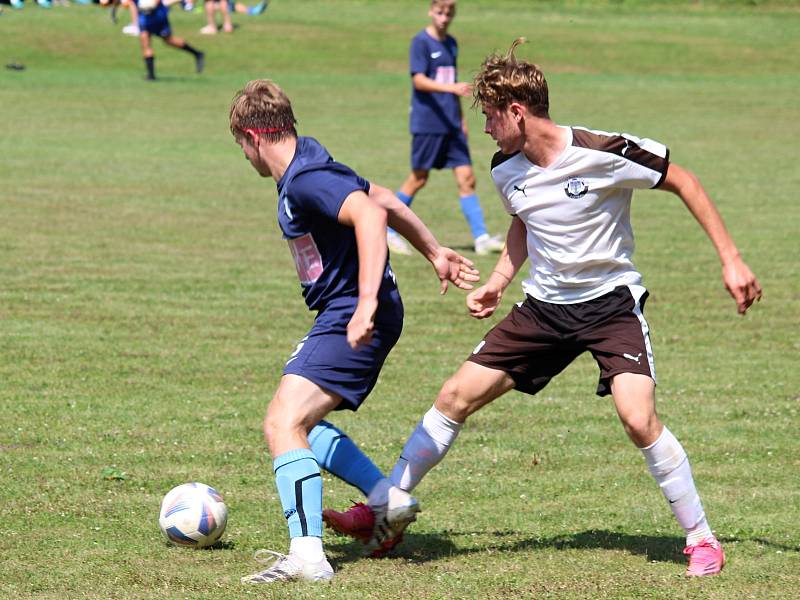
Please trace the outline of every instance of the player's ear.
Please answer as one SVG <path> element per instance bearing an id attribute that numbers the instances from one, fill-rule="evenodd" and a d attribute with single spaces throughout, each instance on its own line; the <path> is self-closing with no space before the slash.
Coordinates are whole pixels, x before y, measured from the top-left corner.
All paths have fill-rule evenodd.
<path id="1" fill-rule="evenodd" d="M 520 122 L 524 118 L 525 114 L 525 107 L 517 102 L 513 102 L 509 105 L 508 109 L 512 116 L 516 122 Z"/>
<path id="2" fill-rule="evenodd" d="M 249 138 L 250 143 L 255 147 L 257 148 L 258 147 L 260 138 L 258 134 L 256 133 L 251 129 L 246 129 L 245 131 Z"/>

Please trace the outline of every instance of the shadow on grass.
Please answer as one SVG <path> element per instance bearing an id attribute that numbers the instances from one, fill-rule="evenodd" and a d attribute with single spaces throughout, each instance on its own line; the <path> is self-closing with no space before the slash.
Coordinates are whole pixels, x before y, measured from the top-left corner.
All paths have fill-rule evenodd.
<path id="1" fill-rule="evenodd" d="M 683 563 L 685 559 L 682 554 L 685 538 L 673 536 L 633 535 L 603 530 L 593 530 L 550 537 L 533 537 L 521 540 L 518 531 L 452 531 L 443 535 L 406 533 L 404 541 L 390 556 L 404 558 L 423 563 L 451 556 L 460 556 L 494 551 L 499 552 L 531 551 L 553 549 L 595 549 L 620 550 L 644 556 L 651 561 Z M 348 562 L 362 557 L 363 545 L 355 543 L 329 543 L 326 547 L 342 554 L 337 557 L 337 562 Z M 489 534 L 493 540 L 489 543 L 475 545 L 473 541 L 468 547 L 459 547 L 452 541 L 461 538 L 472 539 L 473 535 L 484 538 Z"/>
<path id="2" fill-rule="evenodd" d="M 683 536 L 658 536 L 642 534 L 635 535 L 604 530 L 589 530 L 572 534 L 566 534 L 549 537 L 531 537 L 521 540 L 518 532 L 510 530 L 500 531 L 451 531 L 440 534 L 417 534 L 406 532 L 404 540 L 388 557 L 393 558 L 402 558 L 421 563 L 448 557 L 484 553 L 488 551 L 502 552 L 582 549 L 618 550 L 642 556 L 649 561 L 657 562 L 686 563 L 682 550 L 686 542 Z M 335 562 L 342 563 L 351 562 L 363 558 L 363 545 L 344 538 L 336 538 L 335 542 L 326 541 L 326 548 L 336 553 Z M 720 537 L 721 543 L 751 542 L 789 552 L 800 552 L 800 547 L 781 544 L 760 538 L 744 538 L 733 536 Z M 462 539 L 474 540 L 473 535 L 484 539 L 487 535 L 492 537 L 492 542 L 483 544 L 472 541 L 459 547 L 453 542 Z"/>

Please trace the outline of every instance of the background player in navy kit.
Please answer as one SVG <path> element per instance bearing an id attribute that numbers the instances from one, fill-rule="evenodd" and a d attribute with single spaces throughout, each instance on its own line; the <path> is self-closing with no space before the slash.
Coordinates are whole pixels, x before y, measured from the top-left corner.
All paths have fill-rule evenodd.
<path id="1" fill-rule="evenodd" d="M 392 489 L 383 473 L 340 431 L 322 419 L 331 411 L 343 409 L 356 410 L 374 386 L 383 362 L 400 335 L 403 321 L 403 306 L 388 259 L 386 233 L 387 220 L 432 263 L 445 293 L 449 281 L 467 290 L 479 278 L 470 261 L 440 245 L 414 213 L 385 188 L 367 182 L 346 166 L 336 162 L 314 138 L 297 136 L 291 103 L 282 90 L 270 80 L 251 81 L 232 101 L 230 116 L 231 131 L 250 163 L 261 176 L 275 178 L 278 190 L 277 221 L 292 251 L 307 307 L 318 312 L 313 326 L 286 363 L 278 390 L 269 405 L 263 426 L 273 461 L 277 487 L 289 528 L 291 542 L 289 556 L 267 551 L 276 560 L 270 568 L 242 579 L 243 583 L 268 583 L 298 579 L 327 580 L 334 575 L 322 548 L 322 491 L 320 466 L 369 494 L 391 495 L 395 503 L 385 509 L 395 519 L 406 522 L 414 519 L 418 509 L 416 500 L 402 490 Z"/>
<path id="2" fill-rule="evenodd" d="M 411 172 L 396 194 L 406 205 L 410 205 L 417 193 L 426 185 L 431 169 L 453 169 L 457 184 L 461 208 L 473 235 L 475 251 L 481 255 L 502 250 L 502 238 L 488 234 L 479 200 L 475 192 L 475 180 L 466 136 L 467 128 L 459 98 L 471 94 L 471 84 L 456 81 L 458 47 L 455 39 L 447 33 L 456 11 L 456 0 L 432 0 L 428 13 L 432 22 L 412 39 L 410 50 L 410 69 L 412 80 L 410 131 L 412 135 Z M 410 250 L 400 237 L 390 230 L 388 238 L 390 248 L 395 252 L 409 254 Z"/>
<path id="3" fill-rule="evenodd" d="M 721 260 L 723 280 L 741 315 L 762 295 L 760 285 L 741 257 L 710 198 L 694 175 L 668 160 L 667 148 L 652 140 L 558 125 L 550 120 L 547 82 L 537 66 L 513 57 L 518 39 L 505 56 L 488 56 L 476 78 L 475 97 L 486 117 L 485 131 L 496 140 L 500 150 L 492 160 L 492 175 L 505 207 L 512 217 L 504 250 L 487 282 L 466 297 L 471 316 L 481 319 L 494 314 L 508 285 L 526 260 L 530 258 L 530 276 L 522 284 L 527 298 L 485 336 L 465 363 L 442 388 L 434 404 L 409 438 L 390 476 L 391 484 L 409 492 L 443 458 L 468 416 L 512 388 L 534 395 L 585 350 L 591 351 L 600 368 L 598 395 L 611 394 L 626 433 L 639 449 L 686 534 L 687 576 L 712 575 L 722 570 L 725 556 L 707 521 L 684 448 L 658 418 L 655 407 L 655 371 L 647 324 L 642 312 L 647 293 L 631 260 L 633 245 L 629 208 L 633 188 L 658 188 L 678 195 L 709 236 Z"/>
<path id="4" fill-rule="evenodd" d="M 160 0 L 136 0 L 138 12 L 139 37 L 147 72 L 146 79 L 151 80 L 156 80 L 154 63 L 155 59 L 151 43 L 151 36 L 155 35 L 161 38 L 164 42 L 173 47 L 187 52 L 193 55 L 195 60 L 196 73 L 202 73 L 204 66 L 204 54 L 191 46 L 183 39 L 173 35 L 168 16 L 169 7 Z"/>

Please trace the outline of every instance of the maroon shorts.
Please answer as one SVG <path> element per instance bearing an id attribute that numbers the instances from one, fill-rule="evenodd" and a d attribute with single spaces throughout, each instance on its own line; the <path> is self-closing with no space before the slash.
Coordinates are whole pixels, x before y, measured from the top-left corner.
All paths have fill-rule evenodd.
<path id="1" fill-rule="evenodd" d="M 506 372 L 513 378 L 517 390 L 534 395 L 584 351 L 590 351 L 598 364 L 600 372 L 597 394 L 601 396 L 610 394 L 610 379 L 618 373 L 634 373 L 646 375 L 655 381 L 655 369 L 648 327 L 642 312 L 648 293 L 642 286 L 622 286 L 596 299 L 574 304 L 556 304 L 543 302 L 530 297 L 515 306 L 508 316 L 491 329 L 467 360 L 477 364 Z"/>

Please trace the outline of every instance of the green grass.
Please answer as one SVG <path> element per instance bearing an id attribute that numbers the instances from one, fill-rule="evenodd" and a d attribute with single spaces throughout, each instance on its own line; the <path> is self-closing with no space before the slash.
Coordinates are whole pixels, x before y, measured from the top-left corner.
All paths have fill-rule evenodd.
<path id="1" fill-rule="evenodd" d="M 302 133 L 318 137 L 338 158 L 384 186 L 397 187 L 409 168 L 407 42 L 425 23 L 426 1 L 276 1 L 262 18 L 237 18 L 236 35 L 201 38 L 202 16 L 172 10 L 173 28 L 207 53 L 207 73 L 195 77 L 189 56 L 156 44 L 159 83 L 145 83 L 137 40 L 123 36 L 97 6 L 5 11 L 0 18 L 0 60 L 23 62 L 26 71 L 0 70 L 0 410 L 5 422 L 0 431 L 0 598 L 237 598 L 247 596 L 329 598 L 788 598 L 800 584 L 798 332 L 800 325 L 798 173 L 800 17 L 796 2 L 461 2 L 452 31 L 460 40 L 462 78 L 476 72 L 482 58 L 524 34 L 531 41 L 518 52 L 542 65 L 549 79 L 555 121 L 652 137 L 671 146 L 673 160 L 697 172 L 715 199 L 741 249 L 764 287 L 764 301 L 741 319 L 723 288 L 713 249 L 678 199 L 658 192 L 637 192 L 634 207 L 638 265 L 652 294 L 647 311 L 657 358 L 660 414 L 686 446 L 711 523 L 724 543 L 730 564 L 720 578 L 685 581 L 681 533 L 637 452 L 625 438 L 609 401 L 593 396 L 596 367 L 584 356 L 535 398 L 511 393 L 471 419 L 448 458 L 417 488 L 424 512 L 394 559 L 361 560 L 358 545 L 331 535 L 325 542 L 339 575 L 329 588 L 300 585 L 278 590 L 242 589 L 238 577 L 256 569 L 250 555 L 258 548 L 286 549 L 285 528 L 260 428 L 285 359 L 312 321 L 298 292 L 292 261 L 274 221 L 274 186 L 252 172 L 227 130 L 230 97 L 250 78 L 272 77 L 290 92 Z M 492 323 L 468 320 L 460 292 L 440 298 L 431 270 L 420 257 L 393 261 L 407 308 L 406 328 L 372 396 L 359 413 L 333 417 L 385 469 L 390 468 L 408 434 L 448 377 Z M 159 500 L 173 485 L 192 479 L 215 485 L 226 497 L 230 518 L 223 548 L 194 552 L 164 545 L 156 524 Z M 450 174 L 436 172 L 413 206 L 443 241 L 462 250 L 470 244 Z M 470 111 L 471 143 L 483 204 L 493 232 L 508 226 L 486 169 L 495 145 L 481 132 L 480 114 Z M 358 492 L 326 477 L 325 505 L 343 508 Z M 493 259 L 475 258 L 485 273 Z"/>

